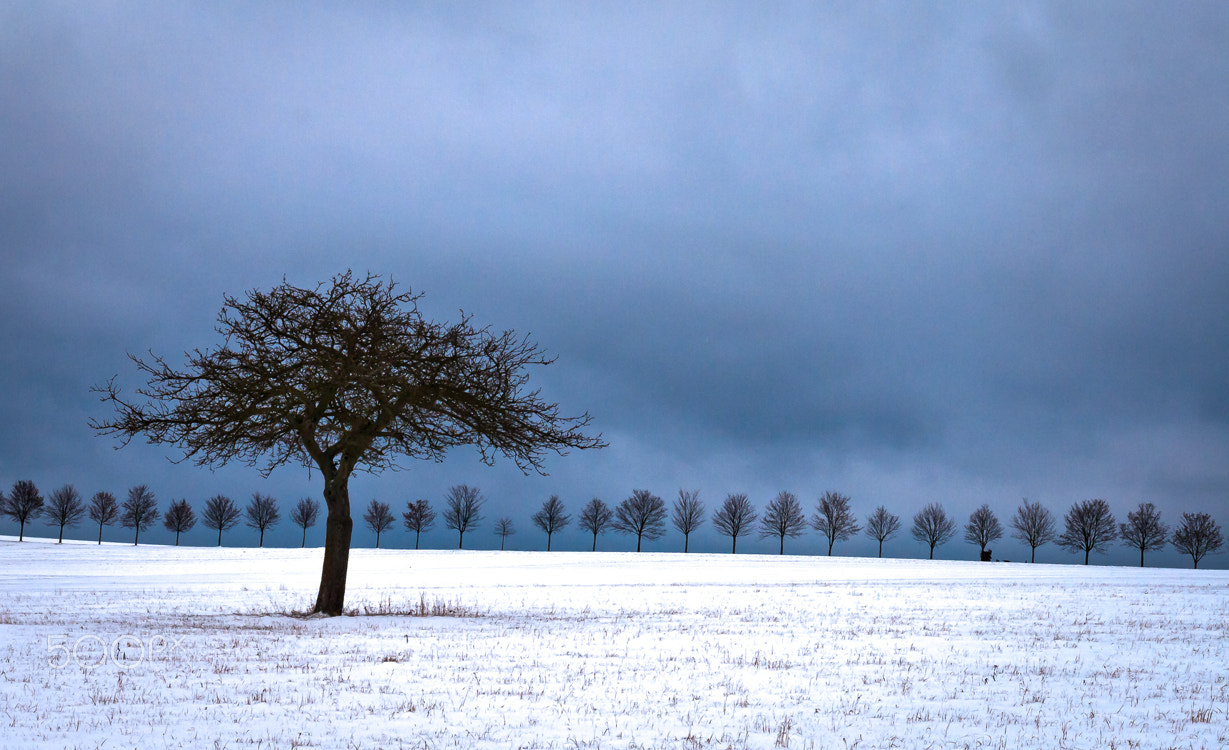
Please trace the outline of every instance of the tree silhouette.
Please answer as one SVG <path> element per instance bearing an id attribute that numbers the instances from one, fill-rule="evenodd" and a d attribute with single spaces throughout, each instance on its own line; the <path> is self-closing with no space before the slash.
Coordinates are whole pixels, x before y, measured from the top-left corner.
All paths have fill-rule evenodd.
<path id="1" fill-rule="evenodd" d="M 554 534 L 569 525 L 571 517 L 565 513 L 565 507 L 557 495 L 552 495 L 543 504 L 540 510 L 532 516 L 532 520 L 536 526 L 547 534 L 547 551 L 551 550 L 551 539 Z"/>
<path id="2" fill-rule="evenodd" d="M 0 494 L 0 515 L 8 516 L 19 523 L 19 541 L 24 541 L 24 526 L 28 521 L 38 517 L 42 512 L 44 501 L 34 483 L 28 480 L 18 480 L 14 484 L 8 495 Z"/>
<path id="3" fill-rule="evenodd" d="M 1120 525 L 1120 536 L 1124 544 L 1140 551 L 1140 567 L 1144 567 L 1144 552 L 1150 550 L 1162 550 L 1166 544 L 1169 531 L 1168 526 L 1161 522 L 1159 512 L 1152 503 L 1141 503 L 1136 511 L 1128 513 L 1127 522 Z"/>
<path id="4" fill-rule="evenodd" d="M 667 511 L 663 500 L 649 491 L 638 489 L 633 491 L 632 496 L 624 500 L 616 507 L 611 527 L 615 530 L 623 533 L 636 535 L 637 541 L 636 551 L 641 552 L 642 539 L 656 540 L 664 534 L 664 521 Z"/>
<path id="5" fill-rule="evenodd" d="M 1062 535 L 1058 537 L 1058 544 L 1069 551 L 1075 552 L 1084 551 L 1084 565 L 1089 563 L 1089 554 L 1093 551 L 1104 552 L 1107 545 L 1117 538 L 1117 525 L 1106 501 L 1101 499 L 1091 499 L 1074 504 L 1065 516 L 1065 529 Z"/>
<path id="6" fill-rule="evenodd" d="M 901 528 L 901 523 L 899 517 L 888 512 L 884 506 L 880 505 L 875 510 L 867 519 L 866 535 L 878 541 L 878 557 L 882 559 L 882 548 L 884 541 L 895 536 Z"/>
<path id="7" fill-rule="evenodd" d="M 119 505 L 113 494 L 106 491 L 98 491 L 91 499 L 88 509 L 88 514 L 91 520 L 99 524 L 98 545 L 102 542 L 103 527 L 112 524 L 119 518 Z"/>
<path id="8" fill-rule="evenodd" d="M 263 547 L 263 538 L 267 530 L 275 525 L 281 519 L 277 501 L 272 497 L 258 492 L 253 494 L 252 498 L 245 510 L 246 520 L 246 525 L 259 531 L 259 540 L 258 547 Z"/>
<path id="9" fill-rule="evenodd" d="M 972 513 L 965 527 L 964 539 L 969 543 L 979 545 L 982 557 L 985 557 L 987 545 L 1002 537 L 1003 533 L 1002 526 L 988 504 L 983 504 Z"/>
<path id="10" fill-rule="evenodd" d="M 829 491 L 818 499 L 816 514 L 812 518 L 811 525 L 828 539 L 828 555 L 831 556 L 835 540 L 844 540 L 861 531 L 850 509 L 850 498 L 840 493 Z"/>
<path id="11" fill-rule="evenodd" d="M 194 511 L 186 499 L 182 499 L 178 501 L 173 501 L 164 515 L 163 520 L 165 528 L 175 533 L 175 545 L 178 546 L 180 534 L 189 530 L 197 523 Z"/>
<path id="12" fill-rule="evenodd" d="M 376 549 L 379 549 L 381 534 L 395 523 L 395 519 L 388 504 L 372 499 L 363 517 L 367 527 L 376 534 Z"/>
<path id="13" fill-rule="evenodd" d="M 208 500 L 201 518 L 204 526 L 218 531 L 218 547 L 222 544 L 222 532 L 230 529 L 237 525 L 242 515 L 241 511 L 230 498 L 223 495 L 216 495 Z"/>
<path id="14" fill-rule="evenodd" d="M 699 490 L 688 491 L 680 489 L 678 497 L 673 504 L 672 523 L 677 530 L 684 535 L 684 552 L 688 553 L 689 541 L 689 536 L 701 527 L 704 521 L 705 509 L 703 502 L 699 498 Z"/>
<path id="15" fill-rule="evenodd" d="M 446 506 L 443 517 L 446 528 L 458 531 L 459 535 L 458 549 L 463 549 L 463 538 L 466 531 L 476 528 L 483 518 L 480 511 L 485 501 L 478 489 L 463 484 L 451 487 L 445 497 Z"/>
<path id="16" fill-rule="evenodd" d="M 159 517 L 155 495 L 144 485 L 138 485 L 131 488 L 121 507 L 120 523 L 124 528 L 134 528 L 134 546 L 139 543 L 139 534 L 150 527 Z"/>
<path id="17" fill-rule="evenodd" d="M 579 523 L 582 528 L 593 535 L 592 551 L 596 550 L 597 536 L 611 525 L 613 517 L 613 512 L 603 501 L 597 498 L 593 498 L 583 508 L 579 518 Z"/>
<path id="18" fill-rule="evenodd" d="M 1026 497 L 1019 507 L 1010 524 L 1014 531 L 1012 536 L 1017 539 L 1029 545 L 1031 550 L 1031 563 L 1035 563 L 1035 552 L 1038 547 L 1056 540 L 1057 534 L 1054 520 L 1049 510 L 1044 507 L 1038 502 L 1030 502 Z"/>
<path id="19" fill-rule="evenodd" d="M 500 550 L 504 552 L 506 537 L 516 533 L 512 519 L 506 517 L 502 517 L 496 521 L 494 533 L 501 538 L 501 543 Z M 548 542 L 548 550 L 549 548 L 549 540 Z"/>
<path id="20" fill-rule="evenodd" d="M 1190 556 L 1193 561 L 1193 567 L 1197 570 L 1199 562 L 1208 554 L 1218 552 L 1223 548 L 1224 541 L 1220 528 L 1207 513 L 1183 513 L 1181 522 L 1173 534 L 1171 543 L 1179 551 Z"/>
<path id="21" fill-rule="evenodd" d="M 916 540 L 929 545 L 929 559 L 933 559 L 935 548 L 949 541 L 956 531 L 956 522 L 947 515 L 941 504 L 933 503 L 926 506 L 914 516 L 911 533 Z"/>
<path id="22" fill-rule="evenodd" d="M 737 539 L 749 533 L 756 520 L 757 515 L 746 494 L 730 494 L 725 499 L 722 505 L 715 513 L 712 520 L 713 527 L 721 534 L 732 538 L 732 554 L 736 554 Z"/>
<path id="23" fill-rule="evenodd" d="M 72 485 L 68 484 L 52 492 L 43 509 L 48 525 L 57 525 L 59 529 L 58 543 L 62 543 L 64 528 L 76 526 L 87 511 L 78 492 Z"/>
<path id="24" fill-rule="evenodd" d="M 415 532 L 415 550 L 419 550 L 419 538 L 421 533 L 428 530 L 432 527 L 436 517 L 436 513 L 431 507 L 429 502 L 423 498 L 412 502 L 407 502 L 407 511 L 402 513 L 403 523 L 407 530 Z"/>
<path id="25" fill-rule="evenodd" d="M 794 538 L 798 537 L 806 527 L 806 520 L 800 503 L 794 494 L 783 490 L 772 500 L 767 505 L 764 514 L 760 520 L 760 538 L 777 537 L 779 540 L 779 554 L 783 554 L 784 538 Z"/>
<path id="26" fill-rule="evenodd" d="M 319 518 L 320 506 L 319 502 L 311 498 L 301 498 L 289 516 L 291 521 L 302 528 L 301 548 L 305 547 L 306 530 L 316 524 Z"/>
<path id="27" fill-rule="evenodd" d="M 117 411 L 116 418 L 90 422 L 99 433 L 120 436 L 123 445 L 140 434 L 152 443 L 182 445 L 185 458 L 202 465 L 263 461 L 266 475 L 285 463 L 303 464 L 320 470 L 327 515 L 321 581 L 314 611 L 330 615 L 342 614 L 353 524 L 348 489 L 353 472 L 394 468 L 399 457 L 441 460 L 454 446 L 475 445 L 488 464 L 498 453 L 511 458 L 522 471 L 539 470 L 545 452 L 604 447 L 602 439 L 581 433 L 590 417 L 567 418 L 527 386 L 527 368 L 551 363 L 528 338 L 474 327 L 468 316 L 449 326 L 424 319 L 417 307 L 419 295 L 398 292 L 393 282 L 371 275 L 359 279 L 349 271 L 313 288 L 299 288 L 285 282 L 268 291 L 250 291 L 243 299 L 226 295 L 216 328 L 224 341 L 216 349 L 188 352 L 185 370 L 175 369 L 161 357 L 131 358 L 148 379 L 135 401 L 124 397 L 113 379 L 97 389 Z"/>

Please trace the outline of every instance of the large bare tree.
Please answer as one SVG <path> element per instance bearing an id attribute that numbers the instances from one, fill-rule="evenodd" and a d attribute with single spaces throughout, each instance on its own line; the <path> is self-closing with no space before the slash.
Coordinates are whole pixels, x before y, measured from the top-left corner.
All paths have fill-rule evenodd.
<path id="1" fill-rule="evenodd" d="M 736 554 L 737 539 L 741 536 L 748 535 L 758 517 L 746 493 L 728 494 L 721 506 L 714 514 L 712 521 L 713 526 L 720 534 L 732 537 L 732 554 Z"/>
<path id="2" fill-rule="evenodd" d="M 914 539 L 928 545 L 929 551 L 929 559 L 933 559 L 935 548 L 950 541 L 956 530 L 956 521 L 948 516 L 941 504 L 937 503 L 931 503 L 926 506 L 914 516 L 911 532 Z"/>
<path id="3" fill-rule="evenodd" d="M 831 555 L 835 540 L 846 540 L 861 530 L 850 508 L 850 498 L 838 492 L 828 491 L 818 499 L 816 514 L 812 517 L 811 525 L 828 539 L 828 555 Z"/>
<path id="4" fill-rule="evenodd" d="M 58 543 L 62 543 L 63 535 L 65 527 L 71 527 L 78 524 L 87 511 L 79 494 L 72 484 L 68 484 L 53 491 L 49 497 L 43 509 L 48 525 L 58 525 L 59 529 Z"/>
<path id="5" fill-rule="evenodd" d="M 415 501 L 407 501 L 407 511 L 402 513 L 403 523 L 406 529 L 415 532 L 415 550 L 419 550 L 419 540 L 421 533 L 430 529 L 433 525 L 436 518 L 436 513 L 426 499 L 419 499 Z"/>
<path id="6" fill-rule="evenodd" d="M 1183 513 L 1181 522 L 1178 527 L 1174 530 L 1171 543 L 1179 551 L 1190 556 L 1193 561 L 1193 567 L 1197 569 L 1199 563 L 1206 554 L 1219 552 L 1223 548 L 1224 540 L 1221 530 L 1208 513 Z"/>
<path id="7" fill-rule="evenodd" d="M 315 287 L 301 288 L 286 282 L 267 291 L 249 291 L 244 298 L 226 296 L 215 327 L 224 340 L 216 349 L 190 351 L 181 370 L 157 356 L 131 358 L 149 380 L 133 400 L 124 396 L 113 378 L 99 390 L 118 416 L 91 422 L 99 433 L 119 436 L 122 445 L 142 434 L 150 443 L 182 445 L 185 459 L 212 466 L 235 460 L 262 465 L 265 475 L 284 464 L 302 464 L 321 471 L 327 515 L 321 581 L 314 611 L 335 616 L 342 613 L 353 525 L 348 490 L 353 472 L 395 468 L 400 457 L 440 460 L 456 445 L 474 445 L 489 464 L 498 453 L 511 458 L 522 471 L 540 470 L 545 452 L 603 447 L 602 439 L 584 434 L 590 416 L 568 418 L 528 387 L 528 367 L 552 362 L 526 337 L 474 326 L 469 316 L 448 325 L 424 319 L 418 308 L 419 295 L 398 291 L 394 282 L 347 272 Z"/>
<path id="8" fill-rule="evenodd" d="M 965 527 L 964 539 L 969 543 L 979 545 L 982 559 L 986 558 L 986 549 L 989 544 L 1002 537 L 1003 529 L 995 514 L 988 504 L 983 504 L 970 515 L 969 520 Z"/>
<path id="9" fill-rule="evenodd" d="M 686 490 L 680 489 L 678 498 L 674 502 L 671 520 L 674 527 L 684 535 L 684 553 L 689 552 L 689 536 L 701 527 L 704 521 L 705 511 L 704 503 L 699 499 L 699 490 Z"/>
<path id="10" fill-rule="evenodd" d="M 231 529 L 239 523 L 242 513 L 233 500 L 223 495 L 216 495 L 207 501 L 202 516 L 202 522 L 204 526 L 218 531 L 218 547 L 222 545 L 222 532 Z"/>
<path id="11" fill-rule="evenodd" d="M 579 517 L 579 523 L 582 528 L 593 535 L 592 551 L 596 550 L 597 537 L 610 526 L 613 518 L 613 512 L 605 502 L 598 498 L 593 498 L 583 508 Z"/>
<path id="12" fill-rule="evenodd" d="M 1144 553 L 1149 550 L 1161 550 L 1166 545 L 1169 529 L 1160 519 L 1160 513 L 1153 503 L 1141 503 L 1136 511 L 1128 512 L 1127 522 L 1120 525 L 1120 536 L 1124 544 L 1140 551 L 1140 567 L 1144 567 Z"/>
<path id="13" fill-rule="evenodd" d="M 779 554 L 783 555 L 785 537 L 796 538 L 806 527 L 806 519 L 799 500 L 792 492 L 782 491 L 767 504 L 764 515 L 760 518 L 760 538 L 777 537 L 779 540 Z"/>
<path id="14" fill-rule="evenodd" d="M 1035 554 L 1038 547 L 1056 540 L 1057 536 L 1055 523 L 1051 512 L 1037 501 L 1030 501 L 1025 497 L 1009 524 L 1014 530 L 1012 537 L 1029 545 L 1031 550 L 1031 563 L 1035 563 Z"/>
<path id="15" fill-rule="evenodd" d="M 196 523 L 195 513 L 186 498 L 171 503 L 163 517 L 164 525 L 166 529 L 175 533 L 175 545 L 178 546 L 181 534 L 193 528 Z"/>
<path id="16" fill-rule="evenodd" d="M 8 516 L 19 523 L 19 541 L 24 541 L 24 527 L 27 522 L 39 516 L 43 510 L 44 502 L 35 484 L 28 480 L 17 480 L 7 495 L 0 493 L 0 515 Z"/>
<path id="17" fill-rule="evenodd" d="M 1072 552 L 1084 551 L 1084 565 L 1089 564 L 1089 556 L 1092 551 L 1104 552 L 1108 544 L 1117 538 L 1117 525 L 1107 502 L 1102 499 L 1090 499 L 1073 504 L 1065 517 L 1065 530 L 1058 538 L 1058 545 Z"/>
<path id="18" fill-rule="evenodd" d="M 536 526 L 547 534 L 547 551 L 551 551 L 551 541 L 553 534 L 558 532 L 570 524 L 571 516 L 565 513 L 565 506 L 557 495 L 552 495 L 543 504 L 540 510 L 530 518 Z"/>
<path id="19" fill-rule="evenodd" d="M 632 496 L 622 501 L 616 508 L 611 526 L 615 530 L 623 533 L 636 535 L 637 539 L 636 551 L 641 552 L 642 539 L 656 540 L 664 534 L 664 520 L 667 514 L 665 503 L 660 497 L 647 490 L 638 489 L 633 491 Z"/>
<path id="20" fill-rule="evenodd" d="M 98 545 L 102 543 L 103 527 L 113 524 L 119 517 L 119 505 L 113 494 L 107 491 L 98 491 L 91 499 L 88 509 L 88 514 L 91 520 L 99 524 Z"/>
<path id="21" fill-rule="evenodd" d="M 124 528 L 134 528 L 134 546 L 139 543 L 139 534 L 150 527 L 159 517 L 155 495 L 146 485 L 138 485 L 131 488 L 121 506 L 120 523 Z"/>
<path id="22" fill-rule="evenodd" d="M 478 488 L 463 484 L 450 487 L 445 497 L 445 509 L 443 515 L 444 524 L 446 528 L 458 531 L 459 535 L 458 549 L 463 548 L 463 539 L 465 532 L 474 529 L 483 519 L 481 512 L 482 507 L 485 501 Z"/>
<path id="23" fill-rule="evenodd" d="M 885 507 L 880 505 L 867 517 L 866 535 L 878 541 L 878 557 L 882 558 L 882 547 L 884 541 L 891 538 L 897 534 L 901 528 L 901 523 L 899 517 L 888 512 Z"/>
<path id="24" fill-rule="evenodd" d="M 376 549 L 379 549 L 381 534 L 394 524 L 395 519 L 388 504 L 372 498 L 362 519 L 368 528 L 376 534 Z"/>

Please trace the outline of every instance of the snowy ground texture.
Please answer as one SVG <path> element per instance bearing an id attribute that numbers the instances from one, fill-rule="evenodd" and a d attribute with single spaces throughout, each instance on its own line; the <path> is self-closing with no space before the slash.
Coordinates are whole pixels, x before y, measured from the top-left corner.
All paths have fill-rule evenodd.
<path id="1" fill-rule="evenodd" d="M 612 553 L 465 552 L 353 550 L 348 598 L 357 616 L 310 620 L 288 614 L 309 607 L 317 584 L 321 550 L 179 548 L 0 540 L 0 748 L 757 748 L 1229 748 L 1229 572 L 840 558 Z"/>

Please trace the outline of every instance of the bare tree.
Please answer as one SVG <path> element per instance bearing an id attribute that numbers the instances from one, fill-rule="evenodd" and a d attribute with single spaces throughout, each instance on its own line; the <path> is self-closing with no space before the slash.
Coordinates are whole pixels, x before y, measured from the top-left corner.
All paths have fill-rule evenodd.
<path id="1" fill-rule="evenodd" d="M 1165 547 L 1169 531 L 1168 526 L 1161 521 L 1159 512 L 1152 503 L 1141 503 L 1136 511 L 1128 513 L 1127 522 L 1120 525 L 1120 536 L 1124 544 L 1140 551 L 1140 568 L 1144 567 L 1144 553 L 1148 550 L 1160 550 Z"/>
<path id="2" fill-rule="evenodd" d="M 969 543 L 979 545 L 982 559 L 986 559 L 986 546 L 1003 536 L 1003 528 L 988 504 L 983 504 L 970 515 L 969 520 L 965 527 L 964 539 Z"/>
<path id="3" fill-rule="evenodd" d="M 604 447 L 602 439 L 582 434 L 590 416 L 567 418 L 527 386 L 529 367 L 552 363 L 527 336 L 475 327 L 468 316 L 448 326 L 424 319 L 417 306 L 420 295 L 397 292 L 394 283 L 369 274 L 364 279 L 347 272 L 313 288 L 299 288 L 285 282 L 269 291 L 251 291 L 242 299 L 226 295 L 216 328 L 223 342 L 213 350 L 189 352 L 184 370 L 177 370 L 159 356 L 132 359 L 148 380 L 135 401 L 124 397 L 113 379 L 97 389 L 117 411 L 116 418 L 90 422 L 99 433 L 119 436 L 123 445 L 142 433 L 149 442 L 182 445 L 185 458 L 202 465 L 263 461 L 266 475 L 282 464 L 296 463 L 318 468 L 324 481 L 323 495 L 328 512 L 320 588 L 313 611 L 330 615 L 342 614 L 353 524 L 347 483 L 356 469 L 373 472 L 396 467 L 399 456 L 442 460 L 454 446 L 475 445 L 488 464 L 502 453 L 524 471 L 540 471 L 544 453 Z"/>
<path id="4" fill-rule="evenodd" d="M 1072 552 L 1084 551 L 1084 565 L 1088 564 L 1091 551 L 1104 552 L 1107 545 L 1117 538 L 1117 525 L 1106 501 L 1102 499 L 1091 499 L 1074 504 L 1065 516 L 1065 531 L 1058 538 L 1058 545 Z"/>
<path id="5" fill-rule="evenodd" d="M 76 526 L 85 514 L 86 509 L 78 492 L 72 485 L 68 484 L 52 492 L 43 508 L 43 512 L 47 517 L 47 525 L 58 525 L 59 529 L 58 543 L 62 543 L 64 528 Z"/>
<path id="6" fill-rule="evenodd" d="M 478 489 L 464 484 L 451 487 L 445 497 L 446 508 L 443 515 L 445 528 L 457 530 L 459 534 L 458 550 L 463 548 L 463 536 L 466 531 L 476 528 L 482 519 L 481 510 L 484 501 Z"/>
<path id="7" fill-rule="evenodd" d="M 1011 536 L 1016 539 L 1028 544 L 1031 550 L 1031 563 L 1035 563 L 1035 552 L 1038 547 L 1056 540 L 1057 534 L 1054 520 L 1049 510 L 1037 502 L 1031 502 L 1025 497 L 1010 523 L 1011 527 L 1015 530 Z"/>
<path id="8" fill-rule="evenodd" d="M 933 559 L 935 548 L 950 541 L 956 530 L 956 522 L 947 515 L 941 504 L 931 503 L 926 506 L 914 516 L 911 531 L 913 538 L 929 546 L 929 559 Z"/>
<path id="9" fill-rule="evenodd" d="M 180 534 L 189 530 L 197 523 L 194 511 L 186 499 L 182 499 L 171 503 L 163 517 L 164 525 L 166 529 L 175 533 L 175 547 L 179 544 Z"/>
<path id="10" fill-rule="evenodd" d="M 737 538 L 749 534 L 758 516 L 746 494 L 728 494 L 722 505 L 714 515 L 712 519 L 713 526 L 721 534 L 732 538 L 732 554 L 736 554 Z"/>
<path id="11" fill-rule="evenodd" d="M 565 507 L 557 495 L 552 495 L 548 500 L 544 502 L 540 510 L 532 516 L 532 522 L 547 534 L 547 551 L 551 551 L 551 539 L 553 534 L 568 526 L 571 520 L 571 516 L 565 513 Z"/>
<path id="12" fill-rule="evenodd" d="M 28 521 L 38 517 L 42 512 L 44 501 L 34 483 L 28 480 L 17 480 L 7 496 L 0 493 L 0 515 L 8 516 L 19 523 L 19 541 L 24 541 L 24 526 Z"/>
<path id="13" fill-rule="evenodd" d="M 1179 551 L 1192 557 L 1194 569 L 1197 569 L 1199 563 L 1207 554 L 1219 552 L 1223 548 L 1224 540 L 1221 530 L 1208 513 L 1183 513 L 1181 522 L 1173 534 L 1171 543 Z"/>
<path id="14" fill-rule="evenodd" d="M 238 524 L 242 514 L 240 510 L 230 498 L 223 495 L 216 495 L 207 501 L 202 517 L 202 522 L 205 527 L 218 530 L 218 546 L 222 546 L 222 534 L 224 530 L 229 530 Z"/>
<path id="15" fill-rule="evenodd" d="M 265 532 L 280 520 L 280 515 L 277 501 L 272 497 L 258 492 L 253 494 L 252 499 L 245 509 L 246 519 L 245 523 L 248 527 L 259 530 L 259 540 L 258 547 L 263 547 L 263 539 Z"/>
<path id="16" fill-rule="evenodd" d="M 582 528 L 593 535 L 593 542 L 592 551 L 596 550 L 597 536 L 610 526 L 614 514 L 603 501 L 594 497 L 582 510 L 579 518 L 579 522 Z"/>
<path id="17" fill-rule="evenodd" d="M 779 554 L 783 554 L 784 538 L 797 538 L 806 527 L 806 520 L 800 503 L 795 495 L 787 491 L 783 491 L 767 504 L 764 515 L 760 520 L 760 538 L 777 537 L 779 540 Z"/>
<path id="18" fill-rule="evenodd" d="M 368 506 L 363 518 L 368 528 L 376 534 L 376 549 L 379 549 L 381 534 L 395 523 L 395 519 L 388 504 L 372 499 Z"/>
<path id="19" fill-rule="evenodd" d="M 882 546 L 885 541 L 895 536 L 901 530 L 901 523 L 899 517 L 888 512 L 885 507 L 881 505 L 867 518 L 866 535 L 878 541 L 878 557 L 882 559 Z"/>
<path id="20" fill-rule="evenodd" d="M 684 534 L 685 543 L 683 548 L 686 554 L 689 550 L 689 536 L 701 527 L 704 521 L 705 509 L 703 502 L 699 498 L 699 490 L 688 491 L 680 489 L 679 494 L 673 505 L 672 524 L 679 532 Z"/>
<path id="21" fill-rule="evenodd" d="M 665 503 L 661 498 L 646 490 L 637 489 L 633 491 L 632 496 L 622 501 L 615 510 L 614 519 L 611 525 L 613 529 L 622 533 L 635 534 L 637 538 L 637 552 L 641 551 L 642 539 L 656 540 L 664 534 L 664 520 L 667 514 Z"/>
<path id="22" fill-rule="evenodd" d="M 102 542 L 103 527 L 112 524 L 118 519 L 119 507 L 117 500 L 112 493 L 105 491 L 98 491 L 91 499 L 88 510 L 90 519 L 99 524 L 98 545 Z"/>
<path id="23" fill-rule="evenodd" d="M 139 543 L 139 534 L 150 527 L 159 517 L 156 500 L 153 492 L 145 485 L 138 485 L 130 488 L 126 500 L 122 503 L 120 520 L 122 527 L 134 529 L 134 546 Z"/>
<path id="24" fill-rule="evenodd" d="M 412 502 L 407 502 L 407 511 L 402 513 L 403 523 L 407 530 L 415 532 L 415 550 L 419 550 L 419 539 L 421 533 L 430 529 L 433 525 L 437 515 L 426 499 L 419 499 Z"/>
<path id="25" fill-rule="evenodd" d="M 506 537 L 516 533 L 512 519 L 505 517 L 500 517 L 495 524 L 495 534 L 501 538 L 501 545 L 500 550 L 504 552 Z M 549 540 L 548 542 L 548 550 L 549 548 Z"/>
<path id="26" fill-rule="evenodd" d="M 861 530 L 850 508 L 850 498 L 840 493 L 829 491 L 818 499 L 816 514 L 812 517 L 811 525 L 828 539 L 828 555 L 831 556 L 835 540 L 846 540 Z"/>
<path id="27" fill-rule="evenodd" d="M 290 520 L 296 525 L 300 526 L 302 530 L 301 548 L 305 548 L 306 530 L 317 523 L 321 507 L 318 501 L 306 497 L 299 500 L 290 515 Z"/>

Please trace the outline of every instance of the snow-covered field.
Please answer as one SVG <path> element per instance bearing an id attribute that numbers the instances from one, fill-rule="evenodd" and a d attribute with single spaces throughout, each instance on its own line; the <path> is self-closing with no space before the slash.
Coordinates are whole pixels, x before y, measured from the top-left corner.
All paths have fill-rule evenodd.
<path id="1" fill-rule="evenodd" d="M 1229 748 L 1229 572 L 842 558 L 612 553 L 469 552 L 353 550 L 347 601 L 374 614 L 326 619 L 291 617 L 311 604 L 318 579 L 321 550 L 181 548 L 8 541 L 0 540 L 0 742 L 3 748 L 835 748 Z M 424 610 L 446 611 L 446 616 L 409 616 Z"/>

